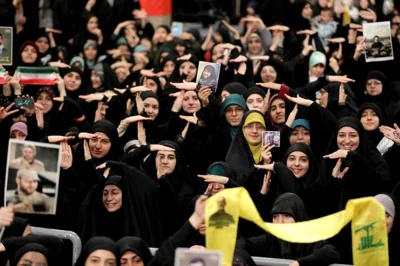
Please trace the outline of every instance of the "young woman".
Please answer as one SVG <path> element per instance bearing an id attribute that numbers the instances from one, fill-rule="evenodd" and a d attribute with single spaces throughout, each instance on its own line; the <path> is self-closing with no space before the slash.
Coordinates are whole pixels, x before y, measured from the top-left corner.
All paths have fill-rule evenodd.
<path id="1" fill-rule="evenodd" d="M 205 66 L 198 82 L 197 89 L 198 90 L 199 90 L 203 87 L 206 87 L 212 90 L 212 91 L 216 91 L 217 89 L 218 81 L 218 77 L 215 69 L 213 65 L 209 65 Z"/>
<path id="2" fill-rule="evenodd" d="M 109 238 L 102 236 L 98 236 L 92 238 L 84 244 L 82 251 L 76 265 L 79 266 L 88 266 L 103 265 L 116 266 L 118 265 L 117 258 L 117 247 L 114 241 Z"/>

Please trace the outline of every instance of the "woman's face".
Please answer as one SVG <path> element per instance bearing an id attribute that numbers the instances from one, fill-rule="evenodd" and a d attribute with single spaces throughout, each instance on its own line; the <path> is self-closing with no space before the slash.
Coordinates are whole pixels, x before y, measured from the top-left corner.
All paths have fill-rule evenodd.
<path id="1" fill-rule="evenodd" d="M 258 38 L 252 37 L 254 38 L 250 38 L 250 40 L 248 42 L 248 49 L 249 53 L 254 55 L 255 54 L 260 54 L 262 51 L 262 44 L 260 38 Z"/>
<path id="2" fill-rule="evenodd" d="M 159 103 L 156 98 L 148 97 L 150 98 L 146 98 L 143 102 L 144 106 L 144 110 L 147 115 L 154 120 L 157 116 L 159 113 Z"/>
<path id="3" fill-rule="evenodd" d="M 120 67 L 116 69 L 115 72 L 119 83 L 123 83 L 129 75 L 129 70 L 124 67 Z"/>
<path id="4" fill-rule="evenodd" d="M 22 61 L 25 63 L 31 64 L 35 62 L 37 59 L 38 55 L 36 50 L 33 46 L 29 45 L 26 45 L 21 54 Z"/>
<path id="5" fill-rule="evenodd" d="M 288 157 L 286 162 L 286 166 L 292 171 L 293 175 L 297 178 L 302 178 L 308 172 L 309 166 L 309 159 L 306 154 L 300 151 L 293 151 Z"/>
<path id="6" fill-rule="evenodd" d="M 197 71 L 197 68 L 193 63 L 189 62 L 184 62 L 180 67 L 179 72 L 180 70 L 180 75 L 182 76 L 184 72 L 184 70 L 187 64 L 189 65 L 188 72 L 186 80 L 187 82 L 191 82 L 195 80 Z"/>
<path id="7" fill-rule="evenodd" d="M 24 265 L 22 266 L 29 265 L 36 265 L 47 266 L 48 264 L 46 257 L 41 253 L 34 251 L 29 251 L 22 256 L 17 265 Z"/>
<path id="8" fill-rule="evenodd" d="M 221 46 L 217 45 L 215 46 L 214 47 L 212 53 L 212 61 L 215 63 L 222 62 L 222 59 L 219 58 L 222 57 L 224 52 L 224 50 Z"/>
<path id="9" fill-rule="evenodd" d="M 203 78 L 207 79 L 208 78 L 211 76 L 211 73 L 208 68 L 205 68 L 203 71 L 203 75 L 202 73 Z"/>
<path id="10" fill-rule="evenodd" d="M 81 77 L 78 73 L 74 72 L 69 72 L 71 73 L 66 74 L 63 79 L 64 79 L 65 86 L 68 91 L 75 91 L 79 89 L 82 83 Z"/>
<path id="11" fill-rule="evenodd" d="M 148 87 L 146 88 L 151 89 L 152 92 L 156 94 L 158 89 L 157 83 L 153 80 L 151 79 L 146 79 L 145 84 L 144 83 L 145 87 Z"/>
<path id="12" fill-rule="evenodd" d="M 264 66 L 261 71 L 260 75 L 263 82 L 275 82 L 277 78 L 277 73 L 274 68 L 274 67 L 267 65 L 269 66 Z"/>
<path id="13" fill-rule="evenodd" d="M 321 89 L 317 95 L 317 97 L 316 98 L 319 103 L 322 107 L 327 108 L 328 104 L 329 93 L 324 89 Z"/>
<path id="14" fill-rule="evenodd" d="M 375 36 L 374 38 L 374 42 L 379 42 L 380 41 L 378 36 Z"/>
<path id="15" fill-rule="evenodd" d="M 14 139 L 23 141 L 25 140 L 27 136 L 25 135 L 26 134 L 18 130 L 14 130 L 11 134 L 11 139 Z"/>
<path id="16" fill-rule="evenodd" d="M 164 174 L 171 174 L 174 170 L 176 166 L 177 162 L 176 156 L 175 152 L 171 151 L 160 151 L 157 153 L 156 160 L 156 166 L 157 170 L 161 170 L 162 169 Z"/>
<path id="17" fill-rule="evenodd" d="M 87 60 L 95 60 L 97 55 L 97 47 L 96 49 L 93 45 L 89 45 L 84 51 L 84 55 Z"/>
<path id="18" fill-rule="evenodd" d="M 296 222 L 294 218 L 291 216 L 287 214 L 281 213 L 283 214 L 273 214 L 272 221 L 274 223 L 283 224 L 290 223 L 294 223 Z"/>
<path id="19" fill-rule="evenodd" d="M 225 117 L 229 125 L 233 126 L 234 127 L 239 126 L 242 120 L 244 113 L 244 109 L 241 107 L 237 105 L 229 105 L 225 110 Z"/>
<path id="20" fill-rule="evenodd" d="M 360 7 L 363 9 L 367 9 L 369 6 L 369 1 L 367 0 L 360 0 L 359 4 L 360 2 Z"/>
<path id="21" fill-rule="evenodd" d="M 304 143 L 308 145 L 310 145 L 310 134 L 307 129 L 301 126 L 297 126 L 292 132 L 290 136 L 290 145 L 292 145 L 296 143 Z"/>
<path id="22" fill-rule="evenodd" d="M 311 7 L 309 3 L 307 3 L 302 10 L 302 14 L 301 12 L 302 17 L 306 19 L 310 19 L 312 18 L 313 12 Z"/>
<path id="23" fill-rule="evenodd" d="M 343 127 L 338 131 L 337 138 L 337 144 L 339 148 L 340 149 L 350 151 L 355 151 L 359 146 L 360 139 L 357 131 L 351 127 Z"/>
<path id="24" fill-rule="evenodd" d="M 181 56 L 185 55 L 186 51 L 186 47 L 184 45 L 176 44 L 175 49 L 179 56 Z"/>
<path id="25" fill-rule="evenodd" d="M 183 110 L 188 113 L 192 114 L 197 112 L 201 109 L 201 105 L 198 97 L 195 91 L 186 91 L 184 95 L 182 105 Z"/>
<path id="26" fill-rule="evenodd" d="M 42 105 L 43 106 L 43 110 L 44 114 L 46 114 L 51 110 L 53 106 L 53 102 L 52 99 L 47 92 L 43 92 L 38 95 L 36 102 Z"/>
<path id="27" fill-rule="evenodd" d="M 362 114 L 361 119 L 361 123 L 363 126 L 364 130 L 369 131 L 373 131 L 377 129 L 379 125 L 379 118 L 374 110 L 370 109 L 365 109 Z"/>
<path id="28" fill-rule="evenodd" d="M 285 123 L 285 111 L 286 113 L 285 107 L 285 103 L 282 99 L 278 98 L 271 103 L 270 116 L 271 120 L 276 124 L 281 124 Z"/>
<path id="29" fill-rule="evenodd" d="M 251 94 L 246 100 L 246 104 L 249 110 L 256 110 L 261 111 L 263 107 L 264 101 L 264 100 L 261 95 L 254 93 L 255 94 Z"/>
<path id="30" fill-rule="evenodd" d="M 262 133 L 265 129 L 263 125 L 261 123 L 257 122 L 254 122 L 244 126 L 244 134 L 246 138 L 246 139 L 250 144 L 254 144 L 256 145 L 262 142 Z"/>
<path id="31" fill-rule="evenodd" d="M 102 84 L 100 76 L 97 74 L 95 70 L 92 70 L 91 73 L 91 79 L 92 87 L 93 89 L 97 89 L 101 87 Z"/>
<path id="32" fill-rule="evenodd" d="M 167 61 L 164 66 L 163 70 L 168 78 L 171 76 L 175 68 L 175 63 L 172 61 Z"/>
<path id="33" fill-rule="evenodd" d="M 367 81 L 366 88 L 368 95 L 373 96 L 377 96 L 381 94 L 383 89 L 383 87 L 382 82 L 376 79 L 370 79 Z"/>
<path id="34" fill-rule="evenodd" d="M 151 51 L 152 47 L 152 44 L 150 40 L 145 38 L 142 38 L 140 42 L 140 44 L 145 46 L 146 47 Z"/>
<path id="35" fill-rule="evenodd" d="M 399 28 L 399 25 L 397 24 L 391 24 L 391 32 L 392 38 L 396 38 L 397 32 Z"/>
<path id="36" fill-rule="evenodd" d="M 231 95 L 228 91 L 224 90 L 223 90 L 221 94 L 221 102 L 224 102 L 226 98 L 230 95 Z"/>
<path id="37" fill-rule="evenodd" d="M 49 47 L 49 42 L 47 38 L 45 37 L 41 37 L 37 39 L 36 42 L 35 42 L 38 47 L 39 51 L 39 53 L 42 53 L 43 54 L 47 52 L 50 46 Z"/>
<path id="38" fill-rule="evenodd" d="M 140 256 L 134 252 L 129 250 L 123 253 L 120 259 L 120 265 L 123 266 L 144 266 L 144 263 Z"/>
<path id="39" fill-rule="evenodd" d="M 96 250 L 91 253 L 88 257 L 85 262 L 85 266 L 115 266 L 117 265 L 117 261 L 115 255 L 111 252 L 107 250 L 105 250 L 99 249 L 101 250 Z"/>
<path id="40" fill-rule="evenodd" d="M 92 16 L 89 20 L 87 24 L 87 30 L 90 32 L 95 29 L 98 28 L 98 18 L 94 16 Z"/>
<path id="41" fill-rule="evenodd" d="M 92 158 L 99 159 L 104 157 L 107 155 L 111 148 L 112 144 L 110 140 L 107 135 L 102 132 L 96 132 L 95 134 L 94 132 L 95 138 L 91 138 L 89 141 L 89 147 L 91 154 Z"/>
<path id="42" fill-rule="evenodd" d="M 218 32 L 217 31 L 214 35 L 215 41 L 218 43 L 223 43 L 224 41 L 222 35 Z"/>
<path id="43" fill-rule="evenodd" d="M 322 64 L 318 64 L 314 66 L 313 66 L 310 71 L 310 75 L 314 77 L 319 78 L 323 75 L 325 70 L 325 66 Z"/>
<path id="44" fill-rule="evenodd" d="M 122 192 L 120 188 L 119 188 L 115 185 L 108 185 L 104 187 L 102 199 L 104 207 L 106 208 L 108 212 L 114 212 L 120 209 L 122 205 Z"/>
<path id="45" fill-rule="evenodd" d="M 394 220 L 392 216 L 390 216 L 387 212 L 386 214 L 386 220 L 387 232 L 390 232 L 393 226 L 393 220 Z"/>

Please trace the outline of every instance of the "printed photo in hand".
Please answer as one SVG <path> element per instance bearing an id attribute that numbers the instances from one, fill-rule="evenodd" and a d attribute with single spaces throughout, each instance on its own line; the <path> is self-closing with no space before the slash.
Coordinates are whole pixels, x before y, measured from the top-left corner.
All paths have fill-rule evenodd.
<path id="1" fill-rule="evenodd" d="M 222 266 L 222 254 L 220 251 L 216 251 L 192 250 L 184 248 L 177 248 L 175 252 L 175 261 L 174 266 Z"/>
<path id="2" fill-rule="evenodd" d="M 271 145 L 276 145 L 273 147 L 280 147 L 280 131 L 263 131 L 262 134 L 262 146 Z"/>
<path id="3" fill-rule="evenodd" d="M 197 87 L 196 85 L 196 90 L 199 91 L 200 89 L 205 87 L 211 89 L 213 93 L 215 93 L 217 89 L 221 65 L 220 63 L 212 63 L 200 61 L 199 63 L 196 81 Z"/>
<path id="4" fill-rule="evenodd" d="M 386 61 L 394 59 L 392 42 L 391 35 L 391 27 L 389 21 L 384 22 L 370 23 L 363 23 L 363 33 L 365 40 L 366 52 L 365 54 L 366 58 L 366 62 Z"/>
<path id="5" fill-rule="evenodd" d="M 59 145 L 27 141 L 21 141 L 10 138 L 8 147 L 6 176 L 5 185 L 5 205 L 14 208 L 15 212 L 41 214 L 55 214 L 58 191 L 60 170 L 60 150 Z"/>
<path id="6" fill-rule="evenodd" d="M 11 66 L 13 63 L 13 29 L 10 27 L 1 27 L 0 25 L 0 65 L 7 66 Z"/>

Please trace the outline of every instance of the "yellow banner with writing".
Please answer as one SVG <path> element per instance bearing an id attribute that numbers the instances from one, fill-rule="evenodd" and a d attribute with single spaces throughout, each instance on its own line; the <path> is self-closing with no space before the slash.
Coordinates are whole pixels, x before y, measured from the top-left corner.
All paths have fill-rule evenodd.
<path id="1" fill-rule="evenodd" d="M 386 224 L 384 207 L 372 197 L 361 198 L 348 201 L 345 210 L 317 219 L 308 221 L 290 224 L 280 224 L 268 223 L 263 221 L 246 189 L 238 188 L 226 189 L 207 199 L 206 206 L 206 247 L 209 249 L 219 250 L 223 251 L 223 266 L 231 265 L 232 263 L 236 241 L 238 224 L 239 217 L 251 221 L 271 234 L 283 240 L 294 243 L 311 243 L 327 239 L 334 236 L 351 221 L 352 233 L 353 262 L 355 266 L 366 266 L 371 265 L 388 266 L 388 245 Z"/>

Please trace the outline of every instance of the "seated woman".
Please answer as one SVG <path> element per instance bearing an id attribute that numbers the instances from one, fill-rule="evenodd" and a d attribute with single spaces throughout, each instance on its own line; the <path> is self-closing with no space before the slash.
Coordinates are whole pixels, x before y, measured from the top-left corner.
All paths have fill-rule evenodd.
<path id="1" fill-rule="evenodd" d="M 309 265 L 328 265 L 340 262 L 340 255 L 334 246 L 331 245 L 324 241 L 320 241 L 309 244 L 290 243 L 279 239 L 267 233 L 260 236 L 246 239 L 241 239 L 236 243 L 237 248 L 243 249 L 249 252 L 253 256 L 267 257 L 296 260 L 290 266 Z M 273 223 L 290 223 L 301 222 L 309 220 L 307 213 L 305 211 L 305 207 L 301 199 L 296 194 L 290 193 L 284 193 L 274 203 L 271 213 Z"/>

